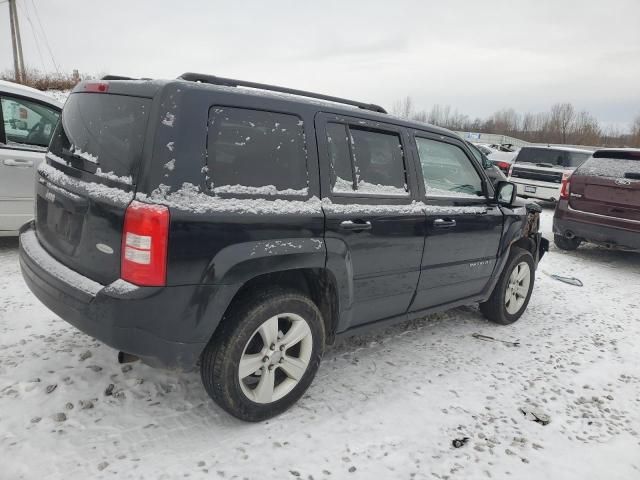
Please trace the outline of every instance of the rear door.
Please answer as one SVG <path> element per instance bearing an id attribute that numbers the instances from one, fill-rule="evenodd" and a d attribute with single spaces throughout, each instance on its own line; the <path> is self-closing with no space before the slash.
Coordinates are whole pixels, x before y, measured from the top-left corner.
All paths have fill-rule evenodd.
<path id="1" fill-rule="evenodd" d="M 42 161 L 60 113 L 58 109 L 45 104 L 6 94 L 0 94 L 0 118 L 1 122 L 0 131 L 0 231 L 15 231 L 23 224 L 33 218 L 35 168 Z"/>
<path id="2" fill-rule="evenodd" d="M 628 220 L 640 221 L 640 151 L 602 151 L 598 152 L 576 171 L 571 179 L 569 204 L 572 209 L 585 212 Z"/>
<path id="3" fill-rule="evenodd" d="M 424 214 L 422 206 L 415 204 L 417 186 L 411 164 L 406 154 L 409 139 L 405 129 L 392 125 L 355 118 L 321 113 L 315 118 L 321 162 L 323 205 L 326 221 L 325 237 L 328 253 L 328 261 L 346 264 L 353 288 L 351 305 L 341 305 L 342 317 L 345 321 L 340 330 L 406 313 L 417 285 L 424 242 Z"/>
<path id="4" fill-rule="evenodd" d="M 415 131 L 415 144 L 424 183 L 426 210 L 426 238 L 419 285 L 411 310 L 416 311 L 471 297 L 480 293 L 489 281 L 496 263 L 498 249 L 502 231 L 503 215 L 499 208 L 487 199 L 492 190 L 480 173 L 480 167 L 470 157 L 462 142 L 452 138 Z"/>
<path id="5" fill-rule="evenodd" d="M 47 156 L 47 163 L 40 166 L 36 194 L 36 231 L 41 244 L 53 256 L 72 269 L 101 283 L 109 283 L 120 277 L 120 245 L 125 211 L 133 196 L 138 168 L 141 160 L 151 101 L 147 98 L 101 93 L 73 93 L 66 102 L 61 119 L 54 133 Z"/>

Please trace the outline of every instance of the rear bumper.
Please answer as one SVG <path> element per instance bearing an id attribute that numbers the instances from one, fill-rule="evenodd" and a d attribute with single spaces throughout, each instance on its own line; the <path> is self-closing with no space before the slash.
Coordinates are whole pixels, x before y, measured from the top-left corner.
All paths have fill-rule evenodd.
<path id="1" fill-rule="evenodd" d="M 20 264 L 23 277 L 27 285 L 40 301 L 64 320 L 89 335 L 118 350 L 137 356 L 150 365 L 170 368 L 189 369 L 194 366 L 223 314 L 230 299 L 237 289 L 230 286 L 192 286 L 117 288 L 116 283 L 104 286 L 68 269 L 44 250 L 35 236 L 35 230 L 31 222 L 20 230 Z"/>
<path id="2" fill-rule="evenodd" d="M 556 209 L 553 222 L 553 232 L 558 235 L 579 237 L 588 242 L 605 245 L 610 247 L 635 250 L 640 250 L 640 224 L 634 224 L 630 222 L 621 222 L 620 219 L 610 218 L 570 209 L 566 200 L 561 200 Z M 618 226 L 605 225 L 606 223 L 614 223 Z"/>

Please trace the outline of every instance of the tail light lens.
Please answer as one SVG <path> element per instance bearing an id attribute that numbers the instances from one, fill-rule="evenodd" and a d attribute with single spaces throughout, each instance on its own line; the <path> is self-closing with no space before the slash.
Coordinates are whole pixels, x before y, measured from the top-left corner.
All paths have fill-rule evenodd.
<path id="1" fill-rule="evenodd" d="M 87 82 L 84 86 L 84 90 L 85 92 L 96 93 L 107 93 L 109 88 L 109 86 L 108 82 Z"/>
<path id="2" fill-rule="evenodd" d="M 511 164 L 507 162 L 501 161 L 500 161 L 495 164 L 499 167 L 499 168 L 505 172 L 508 172 L 511 166 Z"/>
<path id="3" fill-rule="evenodd" d="M 560 199 L 564 199 L 565 200 L 569 199 L 570 191 L 570 174 L 565 172 L 566 173 L 563 173 L 562 181 L 560 193 Z"/>
<path id="4" fill-rule="evenodd" d="M 166 272 L 169 220 L 169 211 L 167 206 L 146 204 L 134 200 L 126 210 L 122 237 L 121 262 L 121 278 L 139 286 L 166 286 Z"/>

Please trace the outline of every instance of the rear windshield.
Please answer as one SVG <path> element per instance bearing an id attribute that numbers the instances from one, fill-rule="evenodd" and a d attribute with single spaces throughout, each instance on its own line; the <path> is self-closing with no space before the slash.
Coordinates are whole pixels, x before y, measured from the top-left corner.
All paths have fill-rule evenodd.
<path id="1" fill-rule="evenodd" d="M 557 150 L 546 148 L 528 148 L 526 147 L 521 149 L 515 161 L 517 163 L 529 163 L 542 166 L 578 167 L 589 158 L 590 154 L 586 153 L 561 150 Z"/>
<path id="2" fill-rule="evenodd" d="M 65 162 L 76 168 L 120 182 L 131 183 L 141 157 L 145 132 L 149 114 L 151 99 L 119 95 L 86 93 L 70 94 L 50 145 L 50 157 L 56 160 Z"/>
<path id="3" fill-rule="evenodd" d="M 595 156 L 586 161 L 579 170 L 579 173 L 585 175 L 606 177 L 640 179 L 640 155 L 636 156 L 630 155 L 612 155 L 607 158 L 603 152 L 599 152 L 599 157 Z"/>

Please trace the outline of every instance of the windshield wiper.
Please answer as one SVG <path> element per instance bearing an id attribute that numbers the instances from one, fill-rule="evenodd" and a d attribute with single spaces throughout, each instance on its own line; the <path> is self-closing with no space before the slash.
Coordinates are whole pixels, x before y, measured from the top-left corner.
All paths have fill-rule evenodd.
<path id="1" fill-rule="evenodd" d="M 536 166 L 550 168 L 555 168 L 557 165 L 552 164 L 548 163 L 536 163 Z"/>

